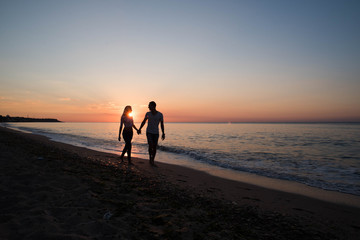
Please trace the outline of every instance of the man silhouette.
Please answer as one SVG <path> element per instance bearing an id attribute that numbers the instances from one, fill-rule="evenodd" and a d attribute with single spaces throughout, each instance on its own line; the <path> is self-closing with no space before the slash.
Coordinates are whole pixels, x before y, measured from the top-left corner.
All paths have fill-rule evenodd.
<path id="1" fill-rule="evenodd" d="M 150 164 L 154 166 L 154 160 L 156 155 L 156 151 L 158 143 L 159 135 L 159 124 L 160 122 L 162 133 L 162 140 L 166 139 L 165 138 L 164 125 L 163 114 L 160 112 L 156 110 L 156 103 L 153 101 L 151 101 L 148 106 L 150 112 L 147 112 L 143 121 L 142 122 L 138 132 L 140 134 L 142 128 L 145 124 L 148 119 L 148 123 L 146 133 L 148 143 L 149 147 L 149 152 Z"/>

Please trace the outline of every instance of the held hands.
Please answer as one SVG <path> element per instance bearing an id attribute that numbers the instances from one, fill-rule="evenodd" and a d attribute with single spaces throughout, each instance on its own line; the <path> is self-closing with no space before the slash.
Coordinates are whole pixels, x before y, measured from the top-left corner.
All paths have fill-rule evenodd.
<path id="1" fill-rule="evenodd" d="M 138 136 L 140 133 L 141 135 L 141 130 L 140 129 L 138 130 L 137 131 Z"/>

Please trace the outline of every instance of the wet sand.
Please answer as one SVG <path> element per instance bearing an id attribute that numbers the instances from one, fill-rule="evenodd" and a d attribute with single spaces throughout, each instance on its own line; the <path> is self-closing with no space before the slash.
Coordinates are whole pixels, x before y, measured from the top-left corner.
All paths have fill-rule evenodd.
<path id="1" fill-rule="evenodd" d="M 357 239 L 360 234 L 360 209 L 354 197 L 345 194 L 336 196 L 350 199 L 339 204 L 332 201 L 325 201 L 303 195 L 274 190 L 247 183 L 212 176 L 203 172 L 171 164 L 157 163 L 157 167 L 151 167 L 145 159 L 133 159 L 134 165 L 120 164 L 117 155 L 100 152 L 51 141 L 44 137 L 15 131 L 0 127 L 0 239 L 163 239 Z M 336 195 L 329 193 L 329 198 Z"/>

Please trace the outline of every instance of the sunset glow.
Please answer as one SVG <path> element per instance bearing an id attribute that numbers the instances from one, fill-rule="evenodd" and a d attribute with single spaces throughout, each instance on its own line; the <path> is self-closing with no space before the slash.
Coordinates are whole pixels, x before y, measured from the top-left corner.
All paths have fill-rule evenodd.
<path id="1" fill-rule="evenodd" d="M 360 3 L 343 1 L 263 1 L 135 1 L 111 1 L 106 3 L 99 1 L 43 1 L 27 2 L 1 1 L 0 6 L 0 115 L 48 118 L 56 118 L 62 121 L 87 122 L 118 122 L 125 106 L 131 105 L 135 113 L 134 121 L 142 121 L 150 101 L 156 101 L 158 110 L 164 114 L 165 122 L 240 122 L 315 121 L 360 121 L 360 49 L 357 45 L 360 41 Z"/>

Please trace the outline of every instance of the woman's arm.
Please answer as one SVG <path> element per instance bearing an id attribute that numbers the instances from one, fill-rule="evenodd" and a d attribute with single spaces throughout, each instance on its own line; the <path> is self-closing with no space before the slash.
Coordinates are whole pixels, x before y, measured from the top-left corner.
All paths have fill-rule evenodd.
<path id="1" fill-rule="evenodd" d="M 137 132 L 138 130 L 135 125 L 134 122 L 133 118 L 131 117 L 132 128 L 134 128 Z"/>
<path id="2" fill-rule="evenodd" d="M 120 125 L 119 133 L 118 137 L 118 141 L 121 141 L 121 133 L 123 126 L 123 122 L 121 118 Z"/>
<path id="3" fill-rule="evenodd" d="M 132 127 L 137 131 L 139 131 L 135 125 L 134 122 Z"/>

